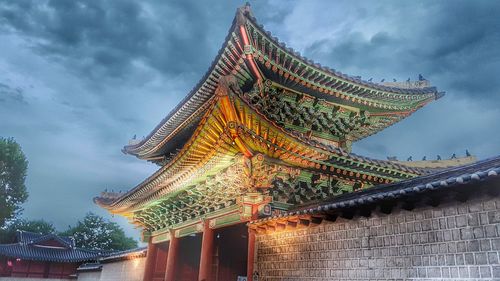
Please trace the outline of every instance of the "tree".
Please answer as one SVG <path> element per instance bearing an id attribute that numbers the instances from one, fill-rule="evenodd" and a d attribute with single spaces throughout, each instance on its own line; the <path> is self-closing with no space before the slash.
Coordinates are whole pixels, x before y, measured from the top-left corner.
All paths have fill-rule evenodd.
<path id="1" fill-rule="evenodd" d="M 19 144 L 16 143 L 13 138 L 0 138 L 0 220 L 0 227 L 4 227 L 6 222 L 7 221 L 19 215 L 22 210 L 20 205 L 26 201 L 28 194 L 26 190 L 25 181 L 28 163 L 24 154 Z"/>
<path id="2" fill-rule="evenodd" d="M 9 226 L 9 228 L 13 228 L 13 229 L 32 232 L 41 234 L 45 234 L 56 233 L 55 226 L 54 228 L 53 224 L 42 219 L 31 220 L 19 219 Z"/>
<path id="3" fill-rule="evenodd" d="M 60 234 L 66 236 L 72 236 L 75 240 L 76 246 L 82 248 L 91 249 L 114 250 L 125 250 L 137 247 L 137 241 L 130 237 L 126 236 L 124 230 L 115 223 L 107 220 L 93 213 L 88 212 L 82 221 L 77 221 L 77 225 Z"/>
<path id="4" fill-rule="evenodd" d="M 55 233 L 56 231 L 52 223 L 50 223 L 42 219 L 38 220 L 33 220 L 17 219 L 7 225 L 4 229 L 0 229 L 0 244 L 7 243 L 13 243 L 17 230 L 23 231 L 27 231 L 36 233 L 43 234 Z"/>

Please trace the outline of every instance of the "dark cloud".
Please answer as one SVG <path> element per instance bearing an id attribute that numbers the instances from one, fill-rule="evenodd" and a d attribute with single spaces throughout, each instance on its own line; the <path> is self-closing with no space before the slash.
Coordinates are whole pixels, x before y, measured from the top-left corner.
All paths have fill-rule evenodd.
<path id="1" fill-rule="evenodd" d="M 500 2 L 441 1 L 437 2 L 428 2 L 424 5 L 407 5 L 407 3 L 398 2 L 388 5 L 384 2 L 371 3 L 373 10 L 382 12 L 385 14 L 367 14 L 366 9 L 358 9 L 354 16 L 364 20 L 365 28 L 369 29 L 370 25 L 377 26 L 389 13 L 396 25 L 385 25 L 373 30 L 373 34 L 364 33 L 363 27 L 348 28 L 337 38 L 318 41 L 305 48 L 304 53 L 321 61 L 336 66 L 341 70 L 345 69 L 369 75 L 376 75 L 380 78 L 391 78 L 406 79 L 408 75 L 414 77 L 419 73 L 423 73 L 443 90 L 456 94 L 474 96 L 478 99 L 492 99 L 500 102 L 500 80 L 495 78 L 500 71 L 500 50 L 491 46 L 500 45 L 500 22 L 497 17 L 500 10 Z"/>
<path id="2" fill-rule="evenodd" d="M 154 172 L 155 166 L 122 154 L 120 150 L 130 137 L 146 135 L 186 94 L 203 75 L 216 55 L 231 24 L 236 9 L 244 1 L 115 1 L 18 0 L 0 2 L 0 121 L 0 133 L 4 136 L 13 136 L 21 144 L 29 159 L 28 188 L 31 195 L 24 214 L 31 218 L 44 217 L 63 229 L 90 210 L 109 216 L 91 202 L 92 197 L 104 189 L 127 190 Z M 348 74 L 368 77 L 404 80 L 422 73 L 448 95 L 414 114 L 406 120 L 355 144 L 354 153 L 380 158 L 395 155 L 402 159 L 412 155 L 416 158 L 463 154 L 466 148 L 483 158 L 500 153 L 500 131 L 496 121 L 500 119 L 500 52 L 499 1 L 426 1 L 410 2 L 388 1 L 268 1 L 252 2 L 256 18 L 284 42 L 310 58 Z M 138 234 L 122 218 L 114 218 L 131 233 Z"/>
<path id="3" fill-rule="evenodd" d="M 92 73 L 95 66 L 100 66 L 106 69 L 109 74 L 116 75 L 128 70 L 132 60 L 142 56 L 142 51 L 148 49 L 148 44 L 154 36 L 152 27 L 136 1 L 28 1 L 21 0 L 6 3 L 0 10 L 0 16 L 4 24 L 23 34 L 32 38 L 35 49 L 43 54 L 52 55 L 72 63 L 86 71 Z"/>
<path id="4" fill-rule="evenodd" d="M 500 132 L 495 121 L 500 117 L 500 78 L 500 49 L 496 47 L 500 45 L 500 22 L 497 15 L 500 11 L 500 3 L 485 1 L 427 1 L 411 3 L 391 1 L 367 1 L 353 2 L 349 1 L 321 2 L 297 2 L 292 12 L 276 27 L 280 37 L 296 46 L 306 56 L 348 74 L 361 75 L 366 79 L 374 77 L 373 81 L 414 78 L 421 73 L 442 91 L 447 93 L 444 98 L 417 112 L 407 119 L 377 134 L 355 144 L 354 148 L 358 153 L 380 158 L 393 154 L 405 159 L 410 155 L 434 157 L 439 154 L 445 157 L 455 153 L 463 155 L 466 148 L 483 158 L 500 153 Z"/>
<path id="5" fill-rule="evenodd" d="M 0 7 L 0 20 L 5 26 L 33 39 L 33 48 L 42 54 L 52 56 L 65 62 L 70 66 L 93 78 L 100 79 L 107 76 L 118 76 L 125 75 L 138 63 L 143 63 L 165 74 L 173 75 L 206 69 L 212 59 L 210 55 L 216 52 L 225 36 L 226 30 L 221 30 L 219 26 L 229 27 L 237 4 L 233 1 L 222 4 L 195 3 L 188 1 L 177 1 L 145 3 L 130 0 L 118 1 L 85 1 L 45 0 L 39 1 L 21 0 L 6 3 Z M 218 30 L 214 40 L 212 30 Z"/>
<path id="6" fill-rule="evenodd" d="M 23 90 L 20 88 L 13 88 L 8 85 L 1 83 L 0 84 L 0 102 L 6 102 L 11 101 L 15 102 L 24 103 L 26 102 L 23 95 Z"/>

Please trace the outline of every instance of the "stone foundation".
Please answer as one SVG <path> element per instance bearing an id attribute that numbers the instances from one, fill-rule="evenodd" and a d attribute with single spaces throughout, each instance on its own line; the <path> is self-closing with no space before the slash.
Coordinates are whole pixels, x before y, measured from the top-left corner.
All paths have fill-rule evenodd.
<path id="1" fill-rule="evenodd" d="M 375 213 L 370 218 L 356 217 L 352 220 L 340 219 L 334 222 L 325 222 L 318 226 L 291 231 L 258 235 L 256 247 L 257 254 L 255 268 L 259 274 L 259 281 L 348 280 L 455 280 L 459 279 L 492 280 L 500 280 L 500 266 L 499 262 L 500 244 L 500 198 L 480 197 L 463 203 L 456 201 L 446 203 L 434 208 L 430 207 L 418 208 L 412 211 L 395 210 L 389 215 Z"/>

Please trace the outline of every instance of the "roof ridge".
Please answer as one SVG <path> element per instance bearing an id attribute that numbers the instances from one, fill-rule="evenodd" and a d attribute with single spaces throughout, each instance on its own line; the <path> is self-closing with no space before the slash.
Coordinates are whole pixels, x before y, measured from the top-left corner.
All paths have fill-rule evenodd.
<path id="1" fill-rule="evenodd" d="M 350 82 L 357 83 L 364 86 L 369 86 L 375 88 L 379 90 L 386 91 L 397 94 L 402 94 L 398 92 L 402 90 L 406 91 L 410 90 L 416 92 L 411 94 L 423 94 L 423 89 L 434 90 L 436 99 L 442 97 L 444 94 L 444 92 L 437 92 L 437 88 L 435 86 L 431 86 L 422 88 L 417 88 L 413 89 L 409 88 L 404 88 L 391 86 L 387 86 L 373 82 L 364 80 L 352 75 L 347 74 L 339 71 L 335 69 L 321 64 L 315 61 L 304 56 L 298 51 L 288 46 L 284 42 L 280 41 L 278 37 L 274 36 L 271 31 L 265 29 L 264 25 L 257 20 L 255 16 L 246 14 L 245 15 L 254 25 L 257 28 L 264 34 L 265 34 L 278 46 L 282 48 L 309 66 L 314 67 L 338 77 L 338 78 L 346 80 Z"/>
<path id="2" fill-rule="evenodd" d="M 239 10 L 237 10 L 235 16 L 222 45 L 218 52 L 216 56 L 213 60 L 210 65 L 201 78 L 196 84 L 180 102 L 172 109 L 148 135 L 140 142 L 136 144 L 124 146 L 121 152 L 128 153 L 128 149 L 133 149 L 141 146 L 145 144 L 154 134 L 158 130 L 165 125 L 186 102 L 193 97 L 198 90 L 199 90 L 209 77 L 211 73 L 215 68 L 222 55 L 231 36 L 233 32 L 236 27 L 236 21 Z"/>
<path id="3" fill-rule="evenodd" d="M 168 136 L 176 131 L 168 127 L 177 126 L 192 117 L 197 113 L 197 109 L 199 109 L 214 95 L 209 88 L 208 93 L 201 93 L 200 91 L 205 85 L 214 86 L 209 82 L 209 78 L 214 75 L 213 82 L 217 82 L 219 74 L 214 74 L 219 62 L 223 57 L 224 53 L 230 42 L 234 33 L 237 33 L 237 25 L 244 24 L 248 20 L 250 24 L 268 36 L 273 43 L 292 55 L 305 64 L 324 72 L 348 83 L 354 83 L 355 85 L 380 91 L 385 91 L 397 95 L 428 94 L 429 96 L 421 100 L 423 102 L 432 99 L 431 93 L 436 100 L 440 95 L 435 87 L 431 87 L 414 89 L 391 87 L 363 80 L 356 77 L 344 74 L 336 70 L 322 65 L 300 55 L 300 53 L 291 48 L 287 47 L 285 43 L 281 42 L 268 31 L 264 29 L 263 25 L 259 24 L 256 18 L 253 14 L 248 3 L 237 9 L 231 25 L 223 43 L 216 56 L 207 70 L 198 82 L 180 102 L 151 130 L 147 136 L 138 142 L 125 145 L 122 150 L 123 153 L 135 155 L 140 158 L 153 152 L 166 136 Z M 189 103 L 194 109 L 187 112 L 183 110 Z M 248 51 L 243 49 L 243 54 Z M 156 134 L 161 138 L 155 138 Z M 193 101 L 196 96 L 199 98 Z"/>

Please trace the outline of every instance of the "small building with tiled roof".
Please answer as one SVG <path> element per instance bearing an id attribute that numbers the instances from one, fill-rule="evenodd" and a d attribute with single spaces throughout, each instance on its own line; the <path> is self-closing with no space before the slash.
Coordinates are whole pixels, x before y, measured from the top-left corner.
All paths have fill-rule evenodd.
<path id="1" fill-rule="evenodd" d="M 101 255 L 99 251 L 76 248 L 74 240 L 70 237 L 64 237 L 53 234 L 41 234 L 23 231 L 18 231 L 16 235 L 16 239 L 14 243 L 0 245 L 0 276 L 7 277 L 57 278 L 72 278 L 76 277 L 76 270 L 79 265 L 84 262 L 93 261 L 97 260 Z"/>

